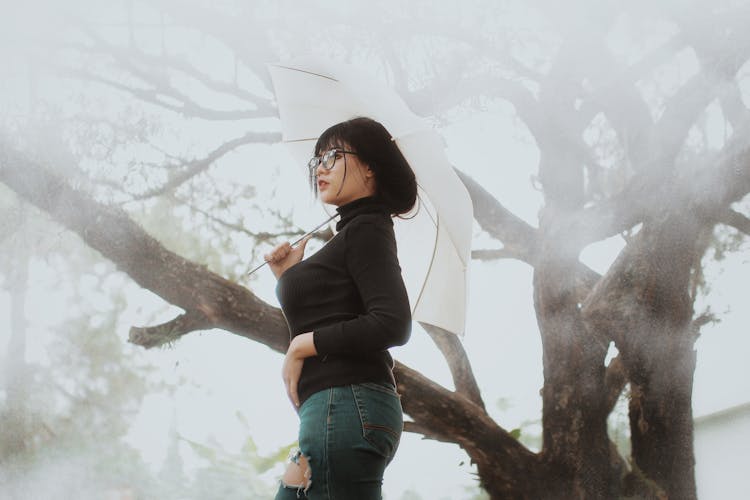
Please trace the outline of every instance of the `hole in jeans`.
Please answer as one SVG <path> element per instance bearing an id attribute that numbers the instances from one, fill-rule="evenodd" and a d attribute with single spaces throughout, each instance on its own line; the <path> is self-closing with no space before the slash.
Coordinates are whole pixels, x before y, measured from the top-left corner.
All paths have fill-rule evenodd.
<path id="1" fill-rule="evenodd" d="M 307 492 L 311 486 L 312 480 L 312 472 L 309 465 L 308 459 L 298 448 L 290 453 L 290 462 L 281 480 L 282 486 L 292 489 L 297 489 L 298 496 L 301 491 Z"/>

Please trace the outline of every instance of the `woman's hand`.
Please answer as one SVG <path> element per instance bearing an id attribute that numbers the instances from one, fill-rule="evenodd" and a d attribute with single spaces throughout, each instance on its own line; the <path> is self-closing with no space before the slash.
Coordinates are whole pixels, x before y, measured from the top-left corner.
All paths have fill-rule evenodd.
<path id="1" fill-rule="evenodd" d="M 294 249 L 288 241 L 278 245 L 270 252 L 264 255 L 264 259 L 268 264 L 277 279 L 290 267 L 301 261 L 304 255 L 305 246 L 311 237 L 307 236 Z"/>
<path id="2" fill-rule="evenodd" d="M 304 362 L 304 358 L 295 357 L 291 352 L 287 352 L 282 369 L 282 377 L 286 387 L 287 395 L 295 408 L 299 408 L 298 384 Z"/>
<path id="3" fill-rule="evenodd" d="M 313 356 L 317 354 L 313 340 L 313 332 L 308 332 L 299 335 L 293 338 L 285 357 L 282 368 L 282 376 L 288 396 L 295 408 L 299 408 L 298 384 L 305 358 Z"/>

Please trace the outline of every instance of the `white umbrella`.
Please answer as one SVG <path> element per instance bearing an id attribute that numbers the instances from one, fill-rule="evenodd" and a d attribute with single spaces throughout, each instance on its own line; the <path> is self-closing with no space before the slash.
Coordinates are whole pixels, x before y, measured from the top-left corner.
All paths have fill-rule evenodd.
<path id="1" fill-rule="evenodd" d="M 464 333 L 467 297 L 467 285 L 473 217 L 471 201 L 467 191 L 445 157 L 443 141 L 427 122 L 413 113 L 393 90 L 369 75 L 348 65 L 307 59 L 269 66 L 281 119 L 283 140 L 299 165 L 304 166 L 312 155 L 317 136 L 332 125 L 359 116 L 369 117 L 382 123 L 388 130 L 414 171 L 417 179 L 419 199 L 417 215 L 409 219 L 394 218 L 394 224 L 402 273 L 412 308 L 412 320 L 431 324 L 460 335 Z"/>

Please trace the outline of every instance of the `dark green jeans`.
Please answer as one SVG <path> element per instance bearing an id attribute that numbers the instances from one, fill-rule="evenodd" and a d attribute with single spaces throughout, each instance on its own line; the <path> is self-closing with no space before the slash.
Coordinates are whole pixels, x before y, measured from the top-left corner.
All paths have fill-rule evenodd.
<path id="1" fill-rule="evenodd" d="M 384 470 L 395 454 L 403 428 L 403 417 L 400 399 L 393 386 L 374 383 L 363 383 L 326 389 L 313 394 L 299 407 L 300 425 L 299 443 L 300 451 L 308 460 L 310 481 L 304 485 L 281 485 L 276 496 L 276 500 L 290 500 L 300 498 L 312 500 L 380 500 Z"/>

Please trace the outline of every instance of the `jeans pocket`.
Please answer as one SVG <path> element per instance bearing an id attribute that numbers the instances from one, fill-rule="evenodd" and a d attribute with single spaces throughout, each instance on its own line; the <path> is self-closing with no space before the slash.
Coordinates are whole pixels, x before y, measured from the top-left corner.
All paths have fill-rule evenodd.
<path id="1" fill-rule="evenodd" d="M 353 384 L 352 389 L 362 425 L 362 435 L 373 450 L 390 462 L 398 447 L 403 428 L 403 412 L 398 394 L 393 390 L 378 384 L 365 383 L 363 384 Z"/>

